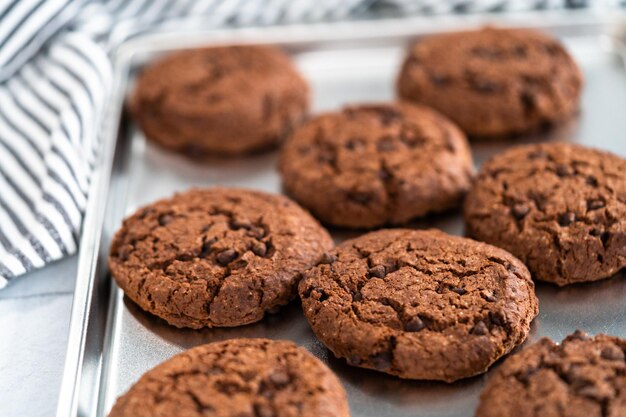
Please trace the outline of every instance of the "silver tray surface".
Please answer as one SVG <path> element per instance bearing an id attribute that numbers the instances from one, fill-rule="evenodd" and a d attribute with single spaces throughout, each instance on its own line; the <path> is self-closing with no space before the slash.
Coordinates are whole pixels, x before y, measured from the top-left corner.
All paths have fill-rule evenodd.
<path id="1" fill-rule="evenodd" d="M 221 30 L 202 33 L 170 33 L 139 37 L 123 45 L 117 53 L 115 86 L 104 126 L 105 149 L 94 179 L 81 244 L 77 287 L 73 306 L 67 359 L 57 417 L 105 416 L 116 399 L 148 369 L 178 353 L 199 344 L 236 337 L 262 337 L 293 340 L 323 360 L 339 376 L 347 391 L 353 417 L 448 416 L 472 416 L 482 387 L 489 373 L 452 384 L 400 380 L 374 371 L 352 368 L 336 358 L 315 339 L 296 301 L 259 323 L 237 328 L 194 331 L 173 328 L 135 306 L 111 281 L 105 264 L 111 237 L 124 218 L 142 205 L 193 186 L 237 186 L 281 193 L 280 181 L 276 169 L 277 152 L 249 157 L 196 162 L 163 150 L 147 141 L 125 114 L 123 105 L 137 69 L 155 56 L 173 50 L 200 45 L 253 43 L 278 45 L 288 51 L 313 88 L 313 112 L 336 109 L 347 103 L 393 100 L 395 77 L 407 45 L 430 33 L 473 28 L 488 23 L 506 26 L 543 28 L 561 38 L 584 71 L 586 81 L 580 116 L 548 134 L 503 142 L 472 143 L 476 164 L 515 144 L 539 141 L 566 140 L 609 150 L 626 157 L 626 83 L 624 35 L 626 24 L 624 15 L 612 16 L 578 12 L 543 13 L 473 15 L 464 17 L 410 18 L 279 27 Z M 606 281 L 561 289 L 541 283 L 536 286 L 541 310 L 526 344 L 546 335 L 558 341 L 576 329 L 626 337 L 626 281 L 622 274 Z M 449 213 L 420 220 L 411 227 L 426 228 L 434 227 L 462 236 L 463 226 L 459 213 Z M 337 241 L 357 234 L 332 231 Z"/>

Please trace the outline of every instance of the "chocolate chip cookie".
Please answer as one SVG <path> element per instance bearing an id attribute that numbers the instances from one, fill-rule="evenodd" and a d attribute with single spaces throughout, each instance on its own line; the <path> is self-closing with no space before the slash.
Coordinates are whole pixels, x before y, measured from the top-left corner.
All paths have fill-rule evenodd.
<path id="1" fill-rule="evenodd" d="M 459 205 L 465 192 L 469 188 L 473 171 L 472 159 L 466 139 L 459 129 L 441 115 L 425 107 L 404 103 L 387 104 L 346 107 L 342 111 L 319 116 L 297 129 L 283 147 L 279 165 L 285 190 L 322 221 L 333 225 L 352 228 L 371 228 L 387 224 L 400 224 L 427 213 L 442 211 Z"/>
<path id="2" fill-rule="evenodd" d="M 226 341 L 199 346 L 178 355 L 150 370 L 117 401 L 110 412 L 109 417 L 138 417 L 173 416 L 198 417 L 202 416 L 273 417 L 349 417 L 349 411 L 345 392 L 335 375 L 323 364 L 305 350 L 288 341 L 273 341 L 265 339 L 234 339 Z"/>
<path id="3" fill-rule="evenodd" d="M 470 236 L 506 249 L 524 262 L 537 279 L 561 285 L 598 280 L 613 275 L 626 266 L 626 160 L 610 153 L 565 143 L 552 143 L 516 147 L 494 157 L 484 165 L 466 200 L 464 212 L 467 230 Z"/>
<path id="4" fill-rule="evenodd" d="M 626 415 L 626 363 L 625 358 L 626 340 L 604 335 L 590 337 L 580 331 L 569 336 L 559 345 L 546 338 L 507 359 L 489 380 L 482 393 L 476 417 L 498 417 L 505 416 L 528 417 L 616 417 Z"/>
<path id="5" fill-rule="evenodd" d="M 139 77 L 131 103 L 131 107 L 134 117 L 148 138 L 167 148 L 198 156 L 216 154 L 242 154 L 274 146 L 282 140 L 294 126 L 304 118 L 308 109 L 309 95 L 308 85 L 298 73 L 286 55 L 277 49 L 259 46 L 230 46 L 188 50 L 175 53 L 157 61 L 147 67 Z"/>
<path id="6" fill-rule="evenodd" d="M 432 230 L 389 229 L 373 232 L 343 243 L 323 257 L 320 264 L 306 272 L 298 287 L 304 313 L 317 337 L 338 357 L 346 358 L 349 364 L 378 370 L 404 378 L 445 381 L 450 382 L 482 373 L 499 358 L 509 352 L 526 338 L 531 322 L 539 311 L 530 273 L 521 262 L 504 250 L 482 243 Z"/>
<path id="7" fill-rule="evenodd" d="M 558 41 L 545 34 L 530 30 L 485 28 L 481 30 L 432 36 L 419 42 L 412 47 L 402 67 L 397 83 L 398 94 L 402 98 L 431 106 L 454 120 L 470 137 L 504 137 L 539 130 L 568 119 L 577 111 L 583 82 L 581 72 L 572 58 Z"/>
<path id="8" fill-rule="evenodd" d="M 210 189 L 194 189 L 157 202 L 140 209 L 126 220 L 113 239 L 109 260 L 111 274 L 128 297 L 145 310 L 164 319 L 173 326 L 194 328 L 243 325 L 261 320 L 266 312 L 270 312 L 287 303 L 296 295 L 298 281 L 303 270 L 317 263 L 323 253 L 334 246 L 330 236 L 307 212 L 285 197 L 241 189 L 214 188 Z"/>

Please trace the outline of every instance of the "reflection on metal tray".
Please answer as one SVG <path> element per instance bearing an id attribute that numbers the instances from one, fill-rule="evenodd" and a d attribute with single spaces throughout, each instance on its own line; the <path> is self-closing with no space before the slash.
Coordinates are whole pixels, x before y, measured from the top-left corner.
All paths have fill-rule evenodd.
<path id="1" fill-rule="evenodd" d="M 607 149 L 626 157 L 626 79 L 621 38 L 617 34 L 626 27 L 624 17 L 562 12 L 542 14 L 490 15 L 334 23 L 305 26 L 226 30 L 205 33 L 159 34 L 136 39 L 122 46 L 116 60 L 116 84 L 104 129 L 106 148 L 94 180 L 81 247 L 78 281 L 73 309 L 68 355 L 57 416 L 105 416 L 115 399 L 150 368 L 184 349 L 200 344 L 235 337 L 268 337 L 294 340 L 322 359 L 339 375 L 348 393 L 352 416 L 471 416 L 487 374 L 452 384 L 408 381 L 349 366 L 333 357 L 314 337 L 296 302 L 258 323 L 234 329 L 178 330 L 140 310 L 112 284 L 105 266 L 110 239 L 123 218 L 139 206 L 192 186 L 240 186 L 280 193 L 280 182 L 276 170 L 276 152 L 239 159 L 193 162 L 151 145 L 122 112 L 124 96 L 131 90 L 134 71 L 156 55 L 172 50 L 210 43 L 271 43 L 286 48 L 314 89 L 314 112 L 336 108 L 347 102 L 388 100 L 394 98 L 394 79 L 406 46 L 420 37 L 431 33 L 475 27 L 488 22 L 507 26 L 540 27 L 562 38 L 585 72 L 586 83 L 580 117 L 545 136 L 520 139 L 514 142 L 563 139 Z M 626 279 L 618 277 L 601 282 L 561 289 L 540 283 L 537 288 L 541 312 L 533 324 L 529 342 L 547 335 L 558 341 L 578 327 L 592 333 L 605 332 L 626 338 Z M 449 213 L 420 220 L 413 227 L 437 227 L 454 234 L 464 234 L 459 213 Z M 513 142 L 475 143 L 471 145 L 478 165 L 491 155 L 511 146 Z M 333 233 L 338 241 L 351 235 L 345 233 Z"/>

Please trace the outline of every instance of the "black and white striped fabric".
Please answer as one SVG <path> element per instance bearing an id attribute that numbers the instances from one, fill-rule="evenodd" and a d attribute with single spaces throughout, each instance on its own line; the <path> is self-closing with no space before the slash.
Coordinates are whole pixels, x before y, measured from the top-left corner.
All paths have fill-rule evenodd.
<path id="1" fill-rule="evenodd" d="M 107 54 L 129 36 L 179 25 L 185 18 L 185 26 L 266 25 L 299 21 L 333 20 L 370 13 L 378 7 L 397 7 L 400 11 L 437 13 L 455 11 L 461 12 L 515 8 L 582 6 L 592 2 L 583 0 L 474 0 L 156 0 L 0 0 L 0 289 L 15 277 L 76 252 L 81 225 L 99 145 L 97 127 L 112 79 L 112 70 Z M 621 0 L 597 0 L 593 3 L 617 3 Z"/>

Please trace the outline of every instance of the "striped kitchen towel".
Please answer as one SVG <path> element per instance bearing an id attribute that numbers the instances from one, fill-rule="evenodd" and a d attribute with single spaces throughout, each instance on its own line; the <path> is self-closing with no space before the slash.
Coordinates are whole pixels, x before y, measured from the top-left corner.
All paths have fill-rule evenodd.
<path id="1" fill-rule="evenodd" d="M 100 147 L 97 128 L 112 78 L 108 54 L 129 36 L 179 25 L 188 16 L 194 16 L 185 26 L 200 24 L 205 27 L 282 24 L 297 21 L 334 20 L 371 14 L 382 8 L 394 7 L 400 12 L 438 13 L 455 11 L 464 12 L 542 7 L 574 7 L 618 4 L 620 0 L 368 0 L 25 0 L 2 0 L 0 4 L 0 289 L 15 277 L 76 252 L 82 220 L 90 186 L 90 179 Z"/>

